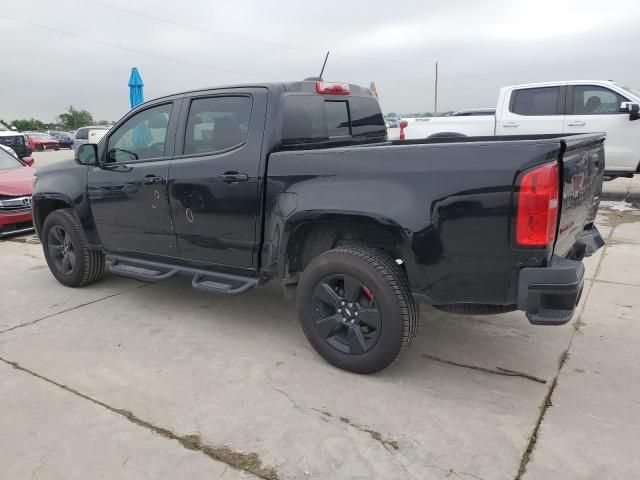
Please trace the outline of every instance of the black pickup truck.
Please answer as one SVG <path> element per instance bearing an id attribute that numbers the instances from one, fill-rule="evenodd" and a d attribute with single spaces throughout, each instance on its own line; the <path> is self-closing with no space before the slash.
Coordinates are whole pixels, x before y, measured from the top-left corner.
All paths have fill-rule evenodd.
<path id="1" fill-rule="evenodd" d="M 411 141 L 389 141 L 378 102 L 368 89 L 349 84 L 303 81 L 226 87 L 186 92 L 149 101 L 128 113 L 98 145 L 82 145 L 71 160 L 39 169 L 33 195 L 34 222 L 51 272 L 64 285 L 79 287 L 101 279 L 108 261 L 110 272 L 147 281 L 157 281 L 179 274 L 191 275 L 193 288 L 224 294 L 237 294 L 275 279 L 281 281 L 287 298 L 295 297 L 301 325 L 312 346 L 331 364 L 364 374 L 385 368 L 413 341 L 419 322 L 418 301 L 452 312 L 474 314 L 522 310 L 534 324 L 557 325 L 569 321 L 582 292 L 584 271 L 581 260 L 604 244 L 593 222 L 598 208 L 604 169 L 603 134 L 449 138 Z"/>

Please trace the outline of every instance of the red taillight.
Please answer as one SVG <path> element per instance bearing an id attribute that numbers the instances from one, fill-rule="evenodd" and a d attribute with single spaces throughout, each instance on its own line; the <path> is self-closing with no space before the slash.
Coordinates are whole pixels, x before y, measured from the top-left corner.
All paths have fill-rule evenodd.
<path id="1" fill-rule="evenodd" d="M 518 197 L 518 204 L 516 234 L 516 244 L 523 246 L 546 246 L 554 242 L 559 205 L 559 165 L 554 163 L 539 167 L 524 174 L 521 181 Z"/>
<path id="2" fill-rule="evenodd" d="M 405 134 L 404 129 L 408 126 L 408 122 L 405 120 L 401 120 L 400 123 L 400 132 L 399 139 L 401 140 L 405 140 Z"/>
<path id="3" fill-rule="evenodd" d="M 344 95 L 350 95 L 350 88 L 348 83 L 340 83 L 319 81 L 316 84 L 316 89 L 317 93 L 321 94 Z"/>

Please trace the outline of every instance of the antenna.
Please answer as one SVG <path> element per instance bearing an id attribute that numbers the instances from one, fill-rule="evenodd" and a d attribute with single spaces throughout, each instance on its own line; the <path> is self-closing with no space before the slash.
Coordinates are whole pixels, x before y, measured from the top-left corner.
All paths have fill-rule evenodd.
<path id="1" fill-rule="evenodd" d="M 330 52 L 328 50 L 327 52 L 324 61 L 321 71 L 319 75 L 319 79 L 322 80 L 323 74 Z"/>

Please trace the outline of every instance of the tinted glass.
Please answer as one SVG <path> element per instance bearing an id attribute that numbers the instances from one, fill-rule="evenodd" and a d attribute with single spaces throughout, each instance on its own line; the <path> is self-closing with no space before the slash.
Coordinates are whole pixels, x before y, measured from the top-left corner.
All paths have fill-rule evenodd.
<path id="1" fill-rule="evenodd" d="M 80 128 L 82 129 L 77 130 L 75 137 L 77 139 L 84 140 L 88 138 L 88 129 L 84 128 Z"/>
<path id="2" fill-rule="evenodd" d="M 385 122 L 377 100 L 373 98 L 363 97 L 351 97 L 349 103 L 352 126 L 352 136 L 357 137 L 378 136 L 385 137 L 386 133 Z"/>
<path id="3" fill-rule="evenodd" d="M 521 115 L 536 116 L 551 115 L 555 115 L 557 111 L 559 92 L 559 87 L 545 87 L 541 88 L 534 88 L 514 91 L 515 98 L 510 112 Z"/>
<path id="4" fill-rule="evenodd" d="M 624 97 L 606 88 L 595 86 L 574 86 L 573 91 L 573 114 L 576 115 L 616 114 L 620 113 L 619 110 L 622 102 L 627 101 Z"/>
<path id="5" fill-rule="evenodd" d="M 119 127 L 108 140 L 107 162 L 123 162 L 161 157 L 165 156 L 165 143 L 172 103 L 150 108 L 136 114 Z"/>
<path id="6" fill-rule="evenodd" d="M 324 120 L 324 99 L 318 96 L 292 95 L 285 98 L 283 129 L 283 143 L 290 143 L 311 142 L 328 138 L 327 126 Z"/>
<path id="7" fill-rule="evenodd" d="M 228 149 L 243 143 L 247 138 L 252 105 L 252 98 L 245 96 L 230 96 L 226 97 L 213 97 L 193 100 L 190 108 L 185 139 L 184 154 L 196 154 L 214 152 Z"/>
<path id="8" fill-rule="evenodd" d="M 350 136 L 349 125 L 349 117 L 347 103 L 346 101 L 325 101 L 325 110 L 327 127 L 327 131 L 329 138 L 346 136 Z"/>

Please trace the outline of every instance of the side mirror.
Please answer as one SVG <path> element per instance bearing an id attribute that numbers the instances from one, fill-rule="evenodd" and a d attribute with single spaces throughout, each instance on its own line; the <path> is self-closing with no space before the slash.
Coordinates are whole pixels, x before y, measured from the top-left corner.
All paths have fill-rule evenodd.
<path id="1" fill-rule="evenodd" d="M 33 166 L 34 162 L 34 158 L 29 156 L 25 156 L 27 157 L 23 157 L 22 160 L 25 164 L 29 166 Z"/>
<path id="2" fill-rule="evenodd" d="M 78 164 L 83 165 L 87 165 L 94 166 L 98 165 L 98 156 L 97 145 L 88 143 L 86 144 L 82 144 L 77 148 L 75 152 L 74 159 Z"/>
<path id="3" fill-rule="evenodd" d="M 626 113 L 627 111 L 629 114 L 629 120 L 632 121 L 640 119 L 640 104 L 633 102 L 622 102 L 620 108 L 620 112 Z"/>

